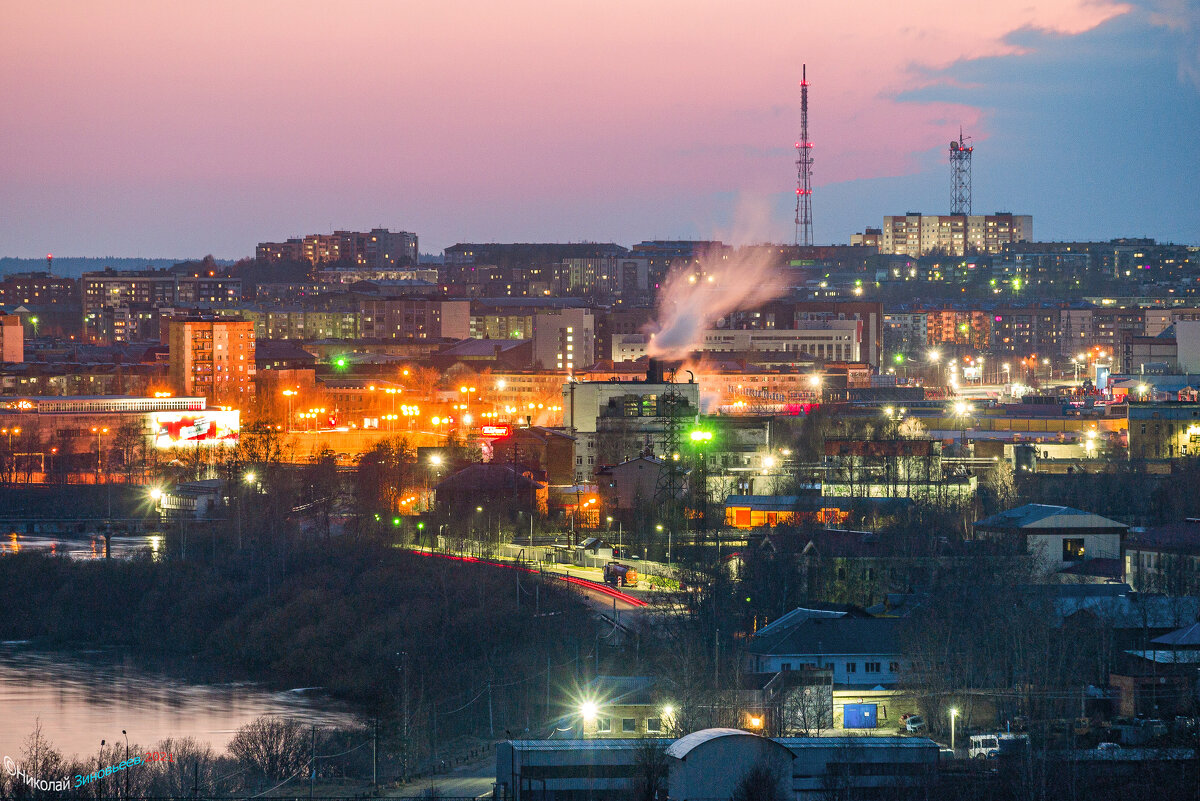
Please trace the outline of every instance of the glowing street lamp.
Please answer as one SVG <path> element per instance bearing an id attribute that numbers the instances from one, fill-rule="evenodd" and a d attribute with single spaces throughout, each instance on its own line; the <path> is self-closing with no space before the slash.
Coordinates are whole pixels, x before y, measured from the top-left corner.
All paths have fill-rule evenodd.
<path id="1" fill-rule="evenodd" d="M 955 747 L 955 728 L 956 718 L 958 714 L 958 710 L 956 708 L 952 708 L 948 711 L 950 712 L 951 732 L 951 738 L 950 743 L 951 751 L 954 751 Z"/>

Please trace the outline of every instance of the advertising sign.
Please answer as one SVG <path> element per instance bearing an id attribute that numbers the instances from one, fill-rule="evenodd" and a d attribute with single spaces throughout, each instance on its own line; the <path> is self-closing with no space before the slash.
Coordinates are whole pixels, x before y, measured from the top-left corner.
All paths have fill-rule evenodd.
<path id="1" fill-rule="evenodd" d="M 481 436 L 487 438 L 497 438 L 509 436 L 512 427 L 508 424 L 489 424 L 481 426 Z"/>
<path id="2" fill-rule="evenodd" d="M 197 445 L 235 445 L 238 440 L 240 425 L 240 411 L 206 410 L 199 412 L 154 412 L 152 416 L 155 447 L 162 448 L 183 447 Z"/>

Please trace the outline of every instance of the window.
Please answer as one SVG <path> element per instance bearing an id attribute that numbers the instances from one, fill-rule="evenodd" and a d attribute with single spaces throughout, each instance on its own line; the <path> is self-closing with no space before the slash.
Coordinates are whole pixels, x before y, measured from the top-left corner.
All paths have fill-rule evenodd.
<path id="1" fill-rule="evenodd" d="M 867 673 L 881 673 L 881 662 L 868 662 L 864 664 L 864 671 Z"/>
<path id="2" fill-rule="evenodd" d="M 636 732 L 636 719 L 627 718 L 622 720 L 622 732 L 628 733 L 631 732 Z"/>
<path id="3" fill-rule="evenodd" d="M 782 663 L 781 668 L 782 671 L 791 671 L 792 667 L 791 662 L 787 663 Z"/>
<path id="4" fill-rule="evenodd" d="M 857 672 L 857 663 L 853 662 L 848 662 L 846 665 L 846 673 L 852 674 Z"/>
<path id="5" fill-rule="evenodd" d="M 610 718 L 597 718 L 596 723 L 596 732 L 612 732 L 612 722 Z"/>
<path id="6" fill-rule="evenodd" d="M 1062 561 L 1079 561 L 1085 558 L 1084 538 L 1069 538 L 1063 540 L 1062 553 Z"/>
<path id="7" fill-rule="evenodd" d="M 894 661 L 889 663 L 889 672 L 893 674 L 898 674 L 900 671 L 900 663 Z"/>
<path id="8" fill-rule="evenodd" d="M 653 732 L 657 733 L 662 731 L 662 725 L 661 718 L 648 718 L 646 721 L 646 728 L 647 732 Z"/>

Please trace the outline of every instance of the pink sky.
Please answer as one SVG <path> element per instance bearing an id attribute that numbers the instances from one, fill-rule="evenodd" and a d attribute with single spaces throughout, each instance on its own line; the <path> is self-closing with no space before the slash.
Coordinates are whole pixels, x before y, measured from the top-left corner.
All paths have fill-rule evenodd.
<path id="1" fill-rule="evenodd" d="M 892 101 L 894 92 L 919 83 L 920 69 L 1005 51 L 1001 38 L 1024 26 L 1078 34 L 1123 11 L 1123 5 L 1091 0 L 1052 0 L 1021 7 L 992 3 L 911 2 L 606 2 L 306 2 L 43 2 L 9 3 L 0 17 L 0 143 L 6 156 L 0 163 L 0 210 L 14 211 L 30 196 L 18 217 L 26 227 L 49 216 L 40 235 L 52 240 L 57 227 L 99 231 L 178 225 L 189 216 L 213 230 L 180 231 L 180 248 L 162 251 L 242 256 L 254 242 L 335 225 L 413 227 L 438 245 L 472 237 L 473 223 L 490 203 L 724 192 L 775 192 L 788 189 L 789 150 L 798 130 L 800 64 L 807 61 L 812 94 L 816 184 L 899 175 L 916 170 L 916 156 L 944 146 L 961 121 L 983 142 L 989 136 L 974 108 Z M 245 224 L 231 244 L 223 217 L 203 210 L 213 203 L 232 204 Z M 604 237 L 604 230 L 563 231 L 559 238 Z M 25 244 L 21 234 L 0 224 L 1 237 Z M 436 221 L 459 208 L 464 219 Z"/>

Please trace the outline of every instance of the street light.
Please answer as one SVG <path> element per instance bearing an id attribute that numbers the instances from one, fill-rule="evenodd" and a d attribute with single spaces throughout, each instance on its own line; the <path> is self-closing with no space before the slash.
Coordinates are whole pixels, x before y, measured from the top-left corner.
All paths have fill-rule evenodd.
<path id="1" fill-rule="evenodd" d="M 97 484 L 99 481 L 101 470 L 101 455 L 102 451 L 101 446 L 101 435 L 108 433 L 108 427 L 92 427 L 91 431 L 97 435 Z"/>
<path id="2" fill-rule="evenodd" d="M 955 748 L 955 728 L 956 718 L 958 714 L 958 710 L 955 708 L 950 708 L 951 736 L 951 740 L 950 745 L 952 753 Z"/>
<path id="3" fill-rule="evenodd" d="M 129 759 L 129 744 L 126 730 L 122 730 L 122 734 L 124 735 L 126 747 L 125 752 L 125 759 L 127 763 Z M 129 796 L 129 775 L 131 771 L 127 769 L 125 772 L 125 793 L 127 799 Z"/>
<path id="4" fill-rule="evenodd" d="M 290 389 L 286 389 L 281 392 L 287 398 L 288 408 L 288 412 L 287 416 L 288 424 L 288 431 L 290 432 L 292 428 L 293 417 L 292 416 L 292 397 L 298 395 L 298 392 Z"/>

